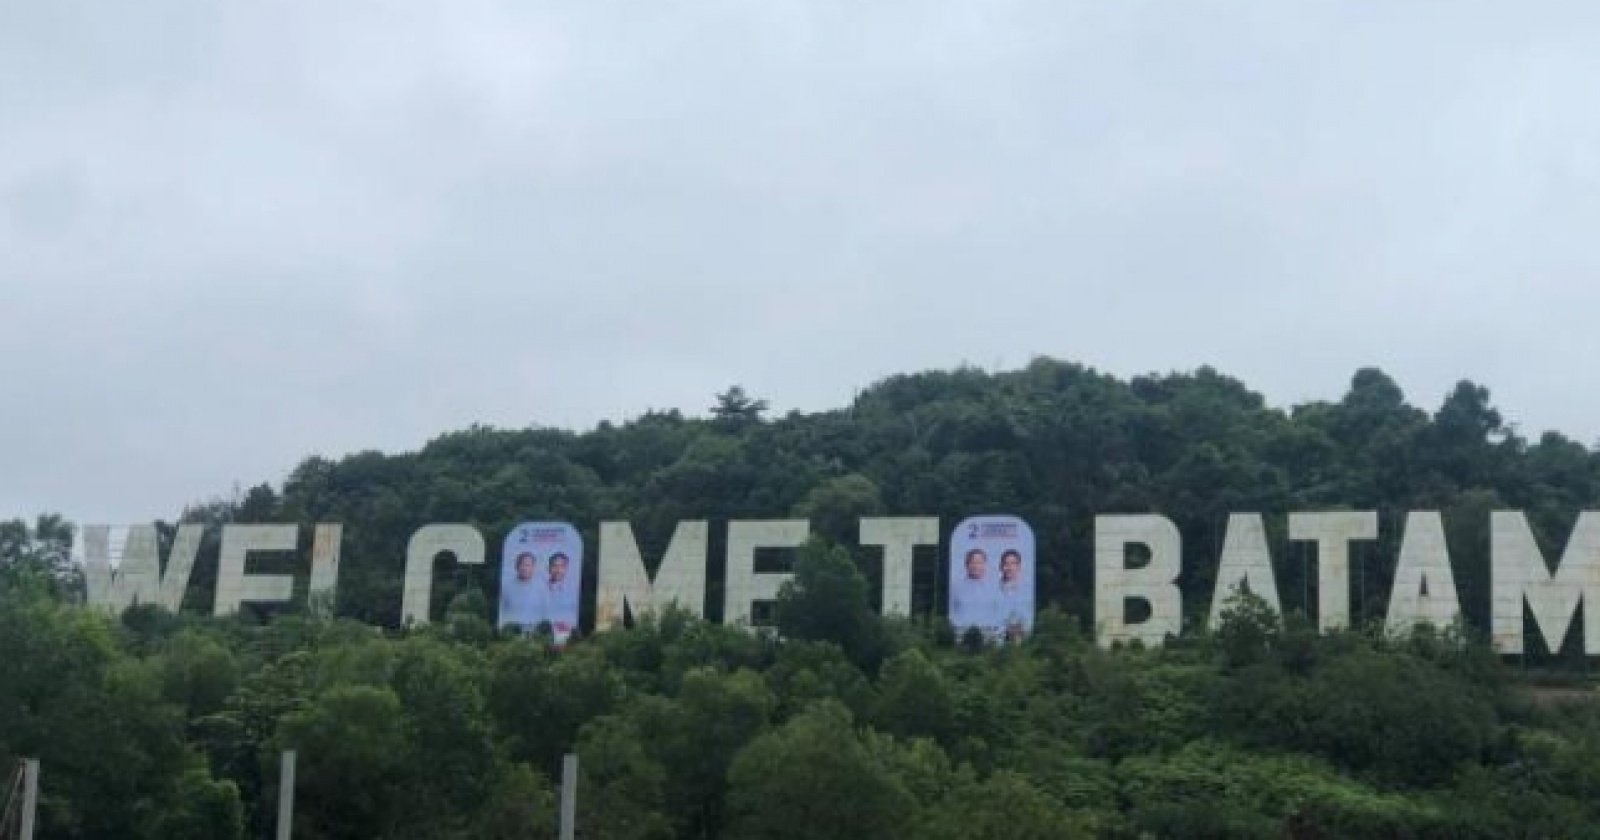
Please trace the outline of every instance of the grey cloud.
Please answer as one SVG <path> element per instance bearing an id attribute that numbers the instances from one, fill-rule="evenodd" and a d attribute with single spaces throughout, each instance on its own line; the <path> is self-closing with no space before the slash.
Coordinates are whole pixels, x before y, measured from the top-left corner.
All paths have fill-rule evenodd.
<path id="1" fill-rule="evenodd" d="M 305 454 L 407 448 L 466 423 L 584 425 L 668 405 L 699 411 L 718 388 L 739 381 L 783 407 L 825 408 L 886 373 L 963 363 L 1019 365 L 1036 353 L 1083 360 L 1122 375 L 1216 364 L 1279 403 L 1338 396 L 1356 366 L 1381 365 L 1429 408 L 1462 376 L 1484 382 L 1524 432 L 1554 427 L 1586 441 L 1600 435 L 1600 400 L 1584 382 L 1600 300 L 1600 85 L 1600 12 L 1591 4 L 1112 4 L 1002 3 L 518 4 L 475 1 L 449 4 L 0 4 L 0 375 L 8 386 L 0 417 L 0 515 L 56 510 L 96 521 L 170 516 L 186 502 L 285 474 Z"/>

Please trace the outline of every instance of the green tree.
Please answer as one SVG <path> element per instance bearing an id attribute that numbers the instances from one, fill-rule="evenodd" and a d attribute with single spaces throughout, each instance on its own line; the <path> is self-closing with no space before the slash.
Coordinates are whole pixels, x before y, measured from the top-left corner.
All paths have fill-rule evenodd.
<path id="1" fill-rule="evenodd" d="M 232 652 L 222 641 L 198 631 L 183 631 L 171 639 L 161 657 L 163 692 L 166 699 L 183 707 L 186 718 L 193 719 L 220 712 L 239 681 L 238 665 Z"/>
<path id="2" fill-rule="evenodd" d="M 748 395 L 741 385 L 733 385 L 725 391 L 715 395 L 715 402 L 711 409 L 712 416 L 719 425 L 725 428 L 736 430 L 754 423 L 759 423 L 762 415 L 770 406 L 766 400 L 754 398 Z"/>
<path id="3" fill-rule="evenodd" d="M 578 821 L 585 836 L 622 840 L 653 840 L 673 837 L 666 799 L 668 770 L 647 751 L 641 732 L 629 720 L 619 717 L 604 717 L 586 726 L 577 750 L 581 774 Z"/>
<path id="4" fill-rule="evenodd" d="M 776 624 L 780 635 L 786 638 L 826 641 L 839 645 L 854 662 L 865 668 L 876 668 L 882 657 L 884 637 L 878 617 L 868 602 L 868 584 L 847 551 L 814 538 L 801 548 L 794 567 L 794 578 L 780 587 L 775 609 Z"/>
<path id="5" fill-rule="evenodd" d="M 408 837 L 456 837 L 471 823 L 482 802 L 485 791 L 493 789 L 504 767 L 497 760 L 482 691 L 484 679 L 482 662 L 471 648 L 453 648 L 432 640 L 413 638 L 400 644 L 391 685 L 401 707 L 405 740 L 396 782 L 404 795 L 399 808 Z"/>
<path id="6" fill-rule="evenodd" d="M 849 712 L 837 703 L 824 702 L 799 715 L 779 729 L 754 740 L 739 753 L 729 772 L 729 824 L 725 836 L 742 840 L 776 840 L 906 836 L 914 814 L 914 799 L 897 780 L 873 759 L 854 732 Z"/>
<path id="7" fill-rule="evenodd" d="M 154 824 L 182 806 L 179 782 L 195 764 L 183 741 L 181 709 L 163 700 L 157 663 L 130 658 L 119 649 L 107 621 L 99 615 L 59 605 L 32 589 L 0 592 L 0 649 L 6 657 L 0 693 L 0 766 L 10 767 L 18 757 L 38 758 L 50 781 L 41 790 L 39 821 L 42 836 L 70 838 L 152 837 Z"/>
<path id="8" fill-rule="evenodd" d="M 1088 818 L 1070 810 L 1034 786 L 1023 776 L 1010 772 L 1000 772 L 980 783 L 973 783 L 953 792 L 920 819 L 917 836 L 938 840 L 1064 840 L 1095 837 Z"/>
<path id="9" fill-rule="evenodd" d="M 555 793 L 546 779 L 525 765 L 508 765 L 494 776 L 486 797 L 478 809 L 473 827 L 460 835 L 475 840 L 552 840 L 557 834 L 558 809 Z"/>
<path id="10" fill-rule="evenodd" d="M 623 680 L 605 661 L 601 649 L 582 646 L 555 657 L 542 645 L 520 640 L 500 645 L 491 657 L 487 690 L 488 710 L 496 728 L 505 737 L 509 756 L 550 774 L 557 772 L 562 756 L 572 749 L 584 724 L 612 710 L 622 698 Z"/>
<path id="11" fill-rule="evenodd" d="M 0 586 L 15 586 L 31 580 L 64 598 L 81 598 L 83 590 L 82 571 L 71 562 L 74 526 L 58 514 L 39 514 L 31 525 L 22 519 L 0 521 Z"/>
<path id="12" fill-rule="evenodd" d="M 1240 591 L 1228 598 L 1220 616 L 1220 624 L 1215 633 L 1215 640 L 1227 665 L 1234 668 L 1247 666 L 1265 661 L 1273 654 L 1282 633 L 1282 619 L 1262 597 Z"/>
<path id="13" fill-rule="evenodd" d="M 357 685 L 339 685 L 327 690 L 303 711 L 292 712 L 283 719 L 279 733 L 280 746 L 297 750 L 296 831 L 304 837 L 331 840 L 350 838 L 395 837 L 401 829 L 402 793 L 399 786 L 406 749 L 400 699 L 388 688 Z M 276 766 L 277 754 L 269 757 Z"/>
<path id="14" fill-rule="evenodd" d="M 919 650 L 911 649 L 900 654 L 884 664 L 878 684 L 879 691 L 871 719 L 872 724 L 882 731 L 902 737 L 928 737 L 944 744 L 953 744 L 957 735 L 957 705 L 953 689 L 940 669 Z"/>
<path id="15" fill-rule="evenodd" d="M 747 670 L 726 674 L 703 668 L 686 672 L 676 698 L 647 698 L 633 707 L 631 717 L 655 761 L 672 771 L 668 778 L 668 801 L 683 803 L 679 833 L 700 837 L 714 833 L 721 824 L 726 778 L 733 757 L 745 744 L 768 728 L 777 701 L 759 675 Z"/>
<path id="16" fill-rule="evenodd" d="M 859 473 L 851 473 L 824 481 L 814 486 L 796 507 L 794 514 L 809 521 L 815 533 L 834 543 L 851 545 L 859 536 L 859 522 L 862 517 L 883 515 L 886 511 L 878 486 L 868 477 Z"/>
<path id="17" fill-rule="evenodd" d="M 174 798 L 174 806 L 155 815 L 150 836 L 170 840 L 237 840 L 244 835 L 244 811 L 238 788 L 231 780 L 213 780 L 204 767 L 192 767 L 179 778 Z"/>

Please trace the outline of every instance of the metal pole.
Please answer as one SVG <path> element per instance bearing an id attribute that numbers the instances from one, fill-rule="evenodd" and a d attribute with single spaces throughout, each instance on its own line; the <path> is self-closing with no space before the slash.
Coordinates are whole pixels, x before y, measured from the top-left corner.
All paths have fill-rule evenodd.
<path id="1" fill-rule="evenodd" d="M 277 840 L 290 840 L 292 832 L 296 762 L 296 751 L 286 750 L 282 753 L 280 765 L 280 779 L 278 797 Z"/>
<path id="2" fill-rule="evenodd" d="M 574 753 L 568 753 L 563 758 L 561 804 L 560 840 L 575 840 L 575 832 L 578 776 L 578 756 Z"/>
<path id="3" fill-rule="evenodd" d="M 38 759 L 24 759 L 24 795 L 20 826 L 19 840 L 33 840 L 38 793 L 39 763 Z"/>

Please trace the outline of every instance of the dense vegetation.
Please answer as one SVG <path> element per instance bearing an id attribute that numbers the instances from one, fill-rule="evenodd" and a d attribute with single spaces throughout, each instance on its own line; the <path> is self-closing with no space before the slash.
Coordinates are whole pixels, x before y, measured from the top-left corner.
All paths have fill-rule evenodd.
<path id="1" fill-rule="evenodd" d="M 1400 511 L 1444 510 L 1458 583 L 1473 626 L 1487 623 L 1487 511 L 1523 508 L 1553 547 L 1600 489 L 1600 455 L 1554 433 L 1530 443 L 1503 422 L 1481 387 L 1463 382 L 1432 415 L 1411 406 L 1380 371 L 1359 371 L 1343 400 L 1276 411 L 1239 383 L 1214 372 L 1120 380 L 1044 359 L 1014 373 L 948 372 L 891 378 L 861 395 L 848 410 L 765 419 L 761 402 L 731 389 L 704 420 L 664 411 L 586 432 L 473 429 L 443 436 L 416 453 L 307 460 L 283 483 L 185 512 L 190 521 L 346 522 L 337 619 L 299 613 L 207 619 L 216 545 L 203 554 L 182 616 L 139 607 L 113 621 L 77 608 L 66 524 L 54 517 L 0 527 L 0 767 L 25 754 L 44 760 L 43 838 L 270 836 L 278 749 L 300 751 L 297 837 L 498 838 L 551 836 L 555 825 L 552 776 L 564 751 L 581 755 L 580 834 L 587 837 L 1600 837 L 1600 708 L 1566 645 L 1572 690 L 1540 689 L 1459 628 L 1388 640 L 1368 628 L 1383 615 Z M 648 556 L 657 556 L 679 518 L 759 518 L 809 516 L 819 536 L 795 560 L 796 579 L 773 610 L 776 633 L 758 635 L 673 613 L 552 650 L 540 639 L 499 637 L 492 628 L 493 568 L 442 567 L 432 627 L 396 628 L 405 538 L 428 521 L 471 521 L 494 539 L 523 518 L 571 519 L 592 539 L 600 519 L 632 520 Z M 1306 557 L 1273 531 L 1285 620 L 1242 598 L 1217 633 L 1196 632 L 1161 650 L 1098 650 L 1088 639 L 1090 517 L 1097 512 L 1157 510 L 1177 520 L 1185 535 L 1186 612 L 1203 616 L 1227 512 L 1373 507 L 1385 512 L 1384 539 L 1357 557 L 1356 630 L 1322 637 L 1311 630 Z M 1017 512 L 1040 534 L 1040 621 L 1026 644 L 992 649 L 953 637 L 937 618 L 933 558 L 919 570 L 916 619 L 884 621 L 874 614 L 873 559 L 853 545 L 858 515 Z"/>

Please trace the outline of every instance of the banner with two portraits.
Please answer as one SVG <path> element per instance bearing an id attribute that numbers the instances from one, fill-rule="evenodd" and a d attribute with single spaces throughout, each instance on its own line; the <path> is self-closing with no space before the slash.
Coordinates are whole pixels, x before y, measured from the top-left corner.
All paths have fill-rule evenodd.
<path id="1" fill-rule="evenodd" d="M 1035 537 L 1027 522 L 1009 514 L 968 517 L 956 527 L 950 538 L 948 617 L 958 636 L 975 627 L 990 641 L 1019 640 L 1032 631 L 1035 611 Z"/>
<path id="2" fill-rule="evenodd" d="M 503 542 L 500 598 L 498 627 L 516 626 L 530 632 L 547 622 L 557 644 L 563 643 L 578 626 L 584 541 L 575 527 L 566 522 L 527 522 L 514 527 Z"/>

